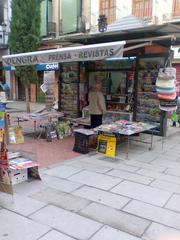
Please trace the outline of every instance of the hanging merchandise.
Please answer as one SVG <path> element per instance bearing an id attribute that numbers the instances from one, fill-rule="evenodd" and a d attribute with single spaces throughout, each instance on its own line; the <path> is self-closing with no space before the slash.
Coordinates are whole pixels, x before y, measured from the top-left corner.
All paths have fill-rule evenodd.
<path id="1" fill-rule="evenodd" d="M 158 94 L 158 98 L 164 100 L 174 100 L 175 99 L 177 95 L 176 92 L 172 94 Z"/>
<path id="2" fill-rule="evenodd" d="M 158 77 L 156 83 L 156 89 L 157 93 L 162 94 L 172 94 L 176 92 L 176 69 L 171 67 L 167 67 L 169 68 L 160 68 L 159 70 Z"/>
<path id="3" fill-rule="evenodd" d="M 167 88 L 163 87 L 165 88 L 156 87 L 156 89 L 157 93 L 164 94 L 174 94 L 176 91 L 175 86 L 171 88 Z"/>
<path id="4" fill-rule="evenodd" d="M 159 108 L 164 111 L 173 111 L 177 109 L 177 105 L 176 86 L 176 69 L 171 67 L 166 67 L 168 68 L 160 68 L 159 70 L 158 77 L 156 83 L 156 90 L 158 94 L 157 95 L 160 101 Z"/>

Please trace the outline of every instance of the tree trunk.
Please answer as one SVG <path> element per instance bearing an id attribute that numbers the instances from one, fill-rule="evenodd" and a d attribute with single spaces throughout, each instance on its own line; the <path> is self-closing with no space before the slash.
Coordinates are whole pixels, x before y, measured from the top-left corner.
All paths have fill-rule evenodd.
<path id="1" fill-rule="evenodd" d="M 26 104 L 26 109 L 27 113 L 30 113 L 30 108 L 29 95 L 28 84 L 25 84 L 25 90 Z"/>

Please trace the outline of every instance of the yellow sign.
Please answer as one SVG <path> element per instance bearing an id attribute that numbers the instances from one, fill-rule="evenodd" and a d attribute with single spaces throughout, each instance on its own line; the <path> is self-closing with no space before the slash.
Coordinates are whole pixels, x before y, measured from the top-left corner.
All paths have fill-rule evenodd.
<path id="1" fill-rule="evenodd" d="M 115 157 L 116 151 L 116 137 L 109 136 L 99 135 L 98 136 L 98 147 L 97 152 L 100 153 L 106 154 L 106 156 L 113 157 Z"/>

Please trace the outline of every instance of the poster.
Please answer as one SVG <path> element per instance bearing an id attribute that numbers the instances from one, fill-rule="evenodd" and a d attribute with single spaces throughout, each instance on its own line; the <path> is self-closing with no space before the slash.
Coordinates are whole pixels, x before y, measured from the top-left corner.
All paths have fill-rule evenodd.
<path id="1" fill-rule="evenodd" d="M 100 153 L 104 154 L 109 157 L 115 157 L 116 151 L 116 137 L 109 136 L 99 135 L 98 136 L 98 145 L 97 152 Z"/>
<path id="2" fill-rule="evenodd" d="M 3 192 L 13 194 L 13 191 L 11 181 L 11 172 L 9 166 L 8 158 L 7 155 L 7 151 L 6 147 L 4 143 L 2 143 L 1 146 L 1 150 L 0 167 L 0 192 Z"/>
<path id="3" fill-rule="evenodd" d="M 40 88 L 45 94 L 48 90 L 48 85 L 45 83 L 43 83 L 40 87 Z"/>
<path id="4" fill-rule="evenodd" d="M 0 129 L 0 142 L 4 142 L 3 141 L 4 130 L 2 129 Z"/>
<path id="5" fill-rule="evenodd" d="M 5 125 L 5 112 L 0 112 L 0 129 L 3 129 L 4 131 Z"/>
<path id="6" fill-rule="evenodd" d="M 12 144 L 19 144 L 24 143 L 24 137 L 22 131 L 22 127 L 18 126 L 13 126 L 15 127 L 9 127 L 9 143 Z"/>

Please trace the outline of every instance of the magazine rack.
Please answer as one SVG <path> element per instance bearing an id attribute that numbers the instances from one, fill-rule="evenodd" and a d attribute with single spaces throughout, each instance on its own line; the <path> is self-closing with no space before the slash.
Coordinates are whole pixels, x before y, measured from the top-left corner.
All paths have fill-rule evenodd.
<path id="1" fill-rule="evenodd" d="M 1 147 L 0 162 L 0 192 L 4 192 L 6 193 L 13 194 L 13 185 L 21 182 L 30 178 L 40 179 L 40 177 L 38 169 L 39 164 L 35 161 L 31 159 L 22 156 L 21 153 L 17 152 L 8 152 L 7 148 L 8 144 L 15 144 L 22 143 L 23 141 L 23 137 L 22 133 L 19 128 L 20 127 L 13 127 L 9 128 L 8 123 L 7 116 L 5 112 L 5 105 L 1 104 L 0 105 L 0 143 Z"/>

